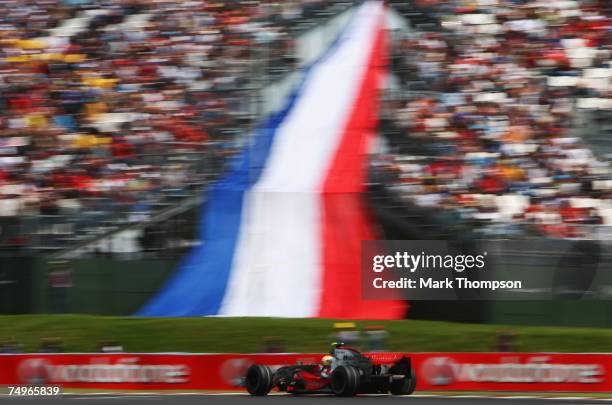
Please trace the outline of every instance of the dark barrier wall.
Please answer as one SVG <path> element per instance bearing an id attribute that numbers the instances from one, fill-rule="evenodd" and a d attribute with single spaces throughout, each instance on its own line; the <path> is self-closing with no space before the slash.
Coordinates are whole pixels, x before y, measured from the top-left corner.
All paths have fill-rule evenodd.
<path id="1" fill-rule="evenodd" d="M 133 260 L 87 259 L 56 262 L 37 257 L 9 257 L 0 259 L 0 313 L 7 314 L 64 312 L 109 315 L 131 315 L 157 290 L 175 266 L 175 260 Z"/>
<path id="2" fill-rule="evenodd" d="M 34 312 L 33 303 L 34 300 L 32 287 L 33 283 L 32 271 L 34 259 L 28 257 L 0 257 L 0 314 L 21 314 Z"/>
<path id="3" fill-rule="evenodd" d="M 598 327 L 612 327 L 612 246 L 606 241 L 552 240 L 537 239 L 521 241 L 490 241 L 486 249 L 496 253 L 497 262 L 494 266 L 502 278 L 513 274 L 530 273 L 542 280 L 542 285 L 549 285 L 551 290 L 544 293 L 533 293 L 545 296 L 540 300 L 518 301 L 513 300 L 482 303 L 487 305 L 487 315 L 486 322 L 500 324 L 544 325 Z"/>
<path id="4" fill-rule="evenodd" d="M 418 302 L 418 318 L 424 319 L 505 324 L 612 327 L 612 247 L 602 246 L 599 255 L 589 247 L 576 245 L 576 241 L 544 240 L 524 241 L 492 241 L 487 248 L 501 258 L 495 267 L 499 272 L 532 272 L 561 286 L 570 286 L 575 293 L 568 295 L 560 294 L 544 300 L 510 301 Z M 68 312 L 110 315 L 131 315 L 159 288 L 175 266 L 174 260 L 122 260 L 102 259 L 72 260 L 64 263 L 70 273 L 70 287 L 58 293 L 49 286 L 50 271 L 57 268 L 54 263 L 41 258 L 25 257 L 0 257 L 0 314 L 49 313 L 64 310 Z M 413 312 L 408 315 L 414 319 Z"/>
<path id="5" fill-rule="evenodd" d="M 517 325 L 584 327 L 612 327 L 612 301 L 565 301 L 555 300 L 553 301 L 504 301 L 488 303 L 487 316 L 486 323 L 498 324 Z"/>
<path id="6" fill-rule="evenodd" d="M 74 286 L 70 290 L 68 294 L 68 312 L 73 312 L 109 315 L 130 315 L 137 311 L 151 295 L 157 291 L 174 266 L 174 261 L 158 260 L 134 260 L 120 261 L 108 259 L 91 259 L 87 260 L 77 260 L 69 262 L 73 275 Z M 47 308 L 52 311 L 53 302 L 47 301 Z"/>

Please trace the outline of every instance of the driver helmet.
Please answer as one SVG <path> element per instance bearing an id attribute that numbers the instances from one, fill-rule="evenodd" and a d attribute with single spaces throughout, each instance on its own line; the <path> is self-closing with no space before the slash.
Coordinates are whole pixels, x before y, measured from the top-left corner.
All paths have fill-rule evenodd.
<path id="1" fill-rule="evenodd" d="M 326 355 L 322 357 L 321 362 L 322 365 L 327 366 L 331 365 L 331 364 L 333 360 L 333 356 L 329 355 Z"/>

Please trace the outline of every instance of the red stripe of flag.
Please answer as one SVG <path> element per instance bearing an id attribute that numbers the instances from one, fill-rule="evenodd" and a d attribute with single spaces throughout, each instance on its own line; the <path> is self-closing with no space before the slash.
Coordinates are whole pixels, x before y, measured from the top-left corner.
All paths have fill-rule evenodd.
<path id="1" fill-rule="evenodd" d="M 376 239 L 373 222 L 367 210 L 364 192 L 367 173 L 367 146 L 378 124 L 379 92 L 381 80 L 386 69 L 386 55 L 387 47 L 383 13 L 377 25 L 374 44 L 355 104 L 330 167 L 322 189 L 323 207 L 322 230 L 323 256 L 323 267 L 321 299 L 318 316 L 329 318 L 360 319 L 402 319 L 407 310 L 407 303 L 403 301 L 366 301 L 361 298 L 360 263 L 361 257 L 361 241 Z"/>

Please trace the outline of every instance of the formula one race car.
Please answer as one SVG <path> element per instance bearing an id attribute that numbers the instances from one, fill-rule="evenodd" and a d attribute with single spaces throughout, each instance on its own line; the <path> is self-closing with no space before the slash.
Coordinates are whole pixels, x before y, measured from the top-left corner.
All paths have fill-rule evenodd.
<path id="1" fill-rule="evenodd" d="M 244 382 L 244 386 L 251 395 L 261 396 L 266 395 L 275 387 L 278 391 L 296 394 L 334 394 L 338 396 L 353 396 L 359 393 L 390 393 L 394 395 L 411 395 L 416 388 L 416 375 L 412 367 L 410 358 L 400 354 L 388 353 L 362 353 L 355 349 L 344 345 L 335 343 L 329 355 L 324 356 L 320 364 L 300 364 L 280 367 L 274 371 L 269 367 L 264 365 L 253 365 L 248 368 Z"/>

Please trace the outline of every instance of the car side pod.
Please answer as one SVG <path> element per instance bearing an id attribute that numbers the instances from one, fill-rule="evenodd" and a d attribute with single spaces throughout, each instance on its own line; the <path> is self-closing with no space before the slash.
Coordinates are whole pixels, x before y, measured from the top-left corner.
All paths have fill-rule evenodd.
<path id="1" fill-rule="evenodd" d="M 256 396 L 264 396 L 268 394 L 272 388 L 273 382 L 271 369 L 267 366 L 255 364 L 249 367 L 246 374 L 245 382 L 245 386 L 249 394 Z"/>
<path id="2" fill-rule="evenodd" d="M 332 373 L 330 379 L 330 384 L 332 392 L 337 396 L 355 396 L 360 386 L 360 373 L 356 367 L 349 365 L 341 365 L 336 367 Z"/>

